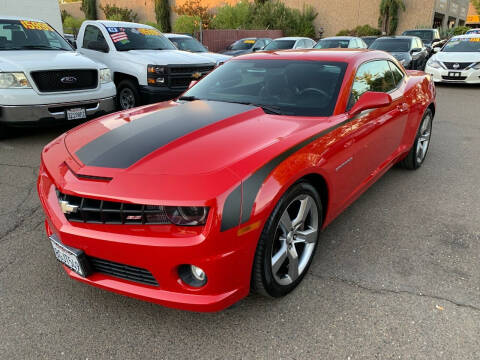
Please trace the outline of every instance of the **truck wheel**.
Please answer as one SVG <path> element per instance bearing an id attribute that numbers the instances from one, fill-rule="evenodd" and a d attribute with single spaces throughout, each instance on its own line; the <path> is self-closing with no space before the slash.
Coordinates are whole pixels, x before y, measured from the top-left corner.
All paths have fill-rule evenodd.
<path id="1" fill-rule="evenodd" d="M 136 107 L 140 105 L 140 96 L 136 84 L 130 80 L 126 79 L 119 82 L 117 86 L 117 100 L 119 109 L 124 110 L 130 109 Z"/>

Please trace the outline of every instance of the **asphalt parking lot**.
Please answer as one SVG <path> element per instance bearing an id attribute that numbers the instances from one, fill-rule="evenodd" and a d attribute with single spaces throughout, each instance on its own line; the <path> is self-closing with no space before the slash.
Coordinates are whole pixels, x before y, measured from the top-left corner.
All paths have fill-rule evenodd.
<path id="1" fill-rule="evenodd" d="M 43 227 L 43 216 L 36 193 L 35 184 L 40 152 L 43 146 L 67 128 L 17 132 L 13 138 L 0 141 L 0 359 L 59 358 L 64 359 L 155 358 L 175 359 L 198 358 L 214 359 L 233 358 L 398 359 L 478 359 L 480 351 L 480 184 L 480 87 L 438 86 L 438 106 L 428 158 L 422 168 L 414 173 L 394 167 L 324 232 L 312 266 L 303 283 L 288 297 L 273 301 L 252 295 L 231 309 L 215 314 L 191 313 L 169 309 L 114 294 L 70 280 L 55 259 Z"/>

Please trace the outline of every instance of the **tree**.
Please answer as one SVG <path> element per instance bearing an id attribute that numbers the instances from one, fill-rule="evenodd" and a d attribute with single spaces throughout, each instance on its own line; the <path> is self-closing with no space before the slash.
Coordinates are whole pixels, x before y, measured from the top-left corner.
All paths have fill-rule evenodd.
<path id="1" fill-rule="evenodd" d="M 170 17 L 170 7 L 169 0 L 155 0 L 155 10 L 156 18 L 157 22 L 161 28 L 163 32 L 170 32 L 171 30 Z"/>
<path id="2" fill-rule="evenodd" d="M 471 2 L 474 7 L 479 15 L 480 15 L 480 0 L 471 0 Z"/>
<path id="3" fill-rule="evenodd" d="M 196 17 L 201 19 L 202 24 L 204 28 L 208 28 L 211 20 L 212 20 L 212 16 L 209 11 L 209 7 L 202 4 L 202 0 L 188 0 L 181 5 L 173 7 L 178 16 L 184 15 Z"/>
<path id="4" fill-rule="evenodd" d="M 388 35 L 393 35 L 397 29 L 399 17 L 399 10 L 406 11 L 404 0 L 381 0 L 380 7 L 379 27 L 380 27 L 382 31 Z"/>
<path id="5" fill-rule="evenodd" d="M 87 20 L 96 20 L 97 18 L 96 0 L 82 0 L 81 11 L 84 12 L 85 16 Z"/>

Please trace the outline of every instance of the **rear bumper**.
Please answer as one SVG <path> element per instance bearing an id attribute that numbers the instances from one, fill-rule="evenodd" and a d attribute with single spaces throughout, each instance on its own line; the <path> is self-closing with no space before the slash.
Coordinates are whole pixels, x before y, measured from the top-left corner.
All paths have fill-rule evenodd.
<path id="1" fill-rule="evenodd" d="M 43 105 L 0 105 L 0 122 L 14 126 L 48 124 L 66 122 L 66 109 L 81 107 L 86 109 L 87 119 L 96 117 L 107 114 L 115 110 L 115 97 L 109 97 L 105 98 L 86 101 L 81 101 L 49 104 Z"/>
<path id="2" fill-rule="evenodd" d="M 72 223 L 66 219 L 59 206 L 54 184 L 42 164 L 39 175 L 38 186 L 39 198 L 46 214 L 46 231 L 48 236 L 54 235 L 65 245 L 83 251 L 88 258 L 95 258 L 148 270 L 159 286 L 145 284 L 110 275 L 104 272 L 94 272 L 86 277 L 82 277 L 68 268 L 63 267 L 71 278 L 109 291 L 166 306 L 190 311 L 211 312 L 223 310 L 247 296 L 250 290 L 250 275 L 258 234 L 254 231 L 239 238 L 235 229 L 220 233 L 219 226 L 215 216 L 211 216 L 204 227 L 183 228 L 172 225 L 119 225 Z M 203 269 L 208 279 L 206 285 L 196 288 L 189 286 L 180 279 L 177 269 L 184 264 L 193 264 Z M 75 179 L 66 173 L 66 179 L 71 185 Z"/>
<path id="3" fill-rule="evenodd" d="M 139 90 L 141 98 L 143 104 L 149 104 L 173 99 L 180 96 L 187 89 L 173 90 L 168 88 L 149 86 L 140 86 Z"/>

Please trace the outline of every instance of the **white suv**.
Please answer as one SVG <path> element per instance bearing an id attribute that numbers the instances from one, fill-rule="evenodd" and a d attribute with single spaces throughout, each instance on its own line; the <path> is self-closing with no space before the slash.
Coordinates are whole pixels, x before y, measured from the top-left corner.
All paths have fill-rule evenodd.
<path id="1" fill-rule="evenodd" d="M 115 100 L 116 90 L 111 78 L 110 69 L 79 54 L 49 25 L 43 21 L 13 17 L 0 17 L 0 137 L 6 136 L 8 126 L 33 125 L 87 119 L 111 112 L 115 109 Z"/>

